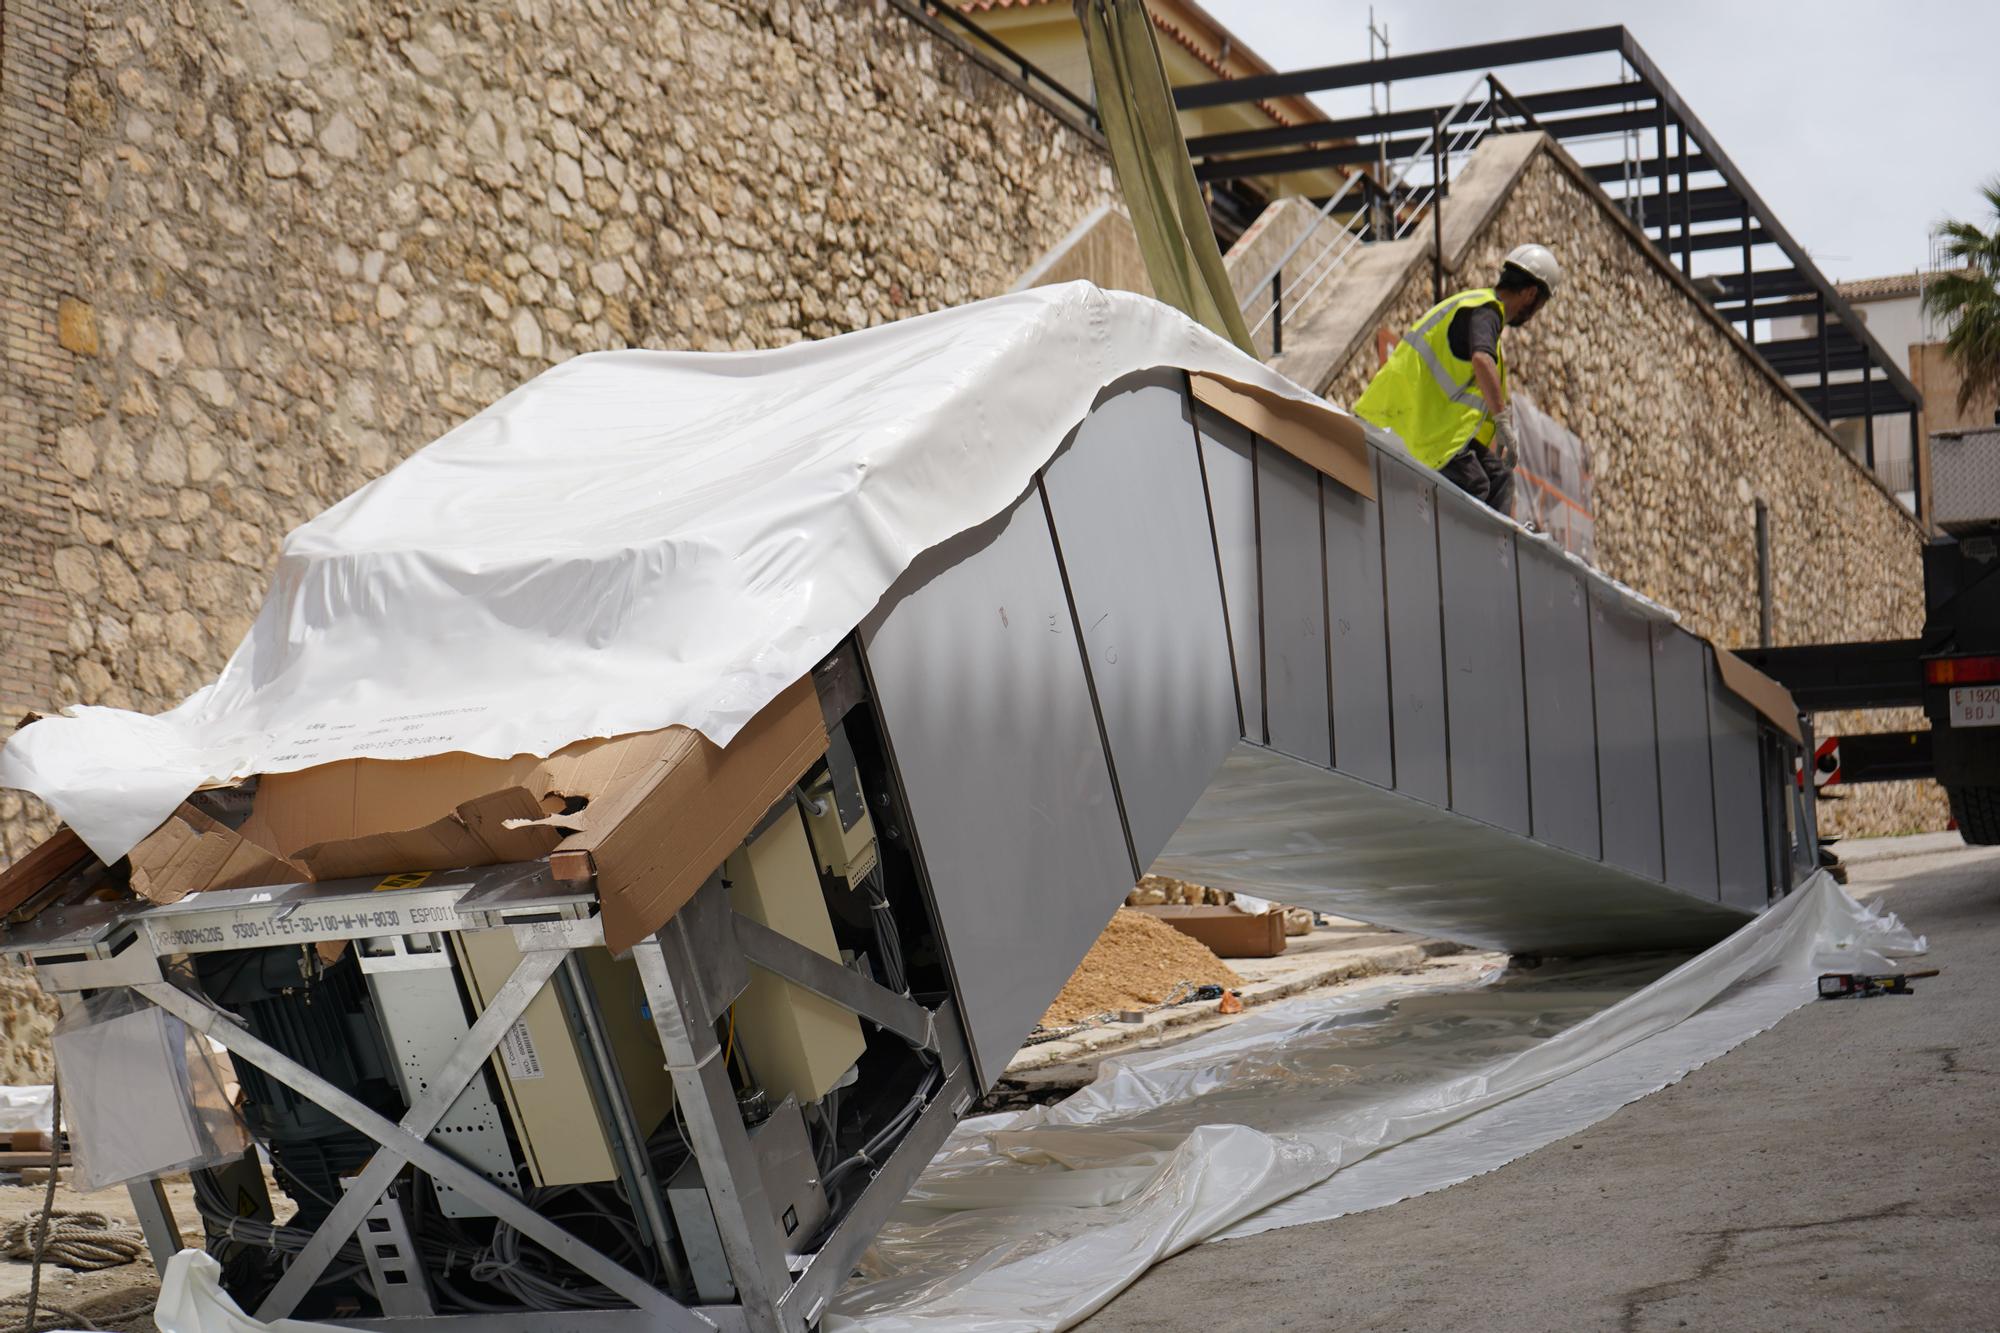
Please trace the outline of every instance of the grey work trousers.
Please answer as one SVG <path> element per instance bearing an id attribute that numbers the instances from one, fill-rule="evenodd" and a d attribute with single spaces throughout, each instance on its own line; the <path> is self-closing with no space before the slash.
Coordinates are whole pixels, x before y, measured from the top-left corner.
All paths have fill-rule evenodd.
<path id="1" fill-rule="evenodd" d="M 1484 445 L 1472 443 L 1450 459 L 1439 469 L 1440 474 L 1464 491 L 1501 513 L 1510 515 L 1513 490 L 1513 468 Z"/>

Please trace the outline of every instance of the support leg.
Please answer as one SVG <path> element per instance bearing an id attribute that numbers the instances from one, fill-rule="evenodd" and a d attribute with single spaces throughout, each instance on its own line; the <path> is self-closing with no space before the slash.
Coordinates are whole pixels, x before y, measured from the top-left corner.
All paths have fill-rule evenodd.
<path id="1" fill-rule="evenodd" d="M 156 1271 L 163 1273 L 168 1260 L 184 1246 L 183 1238 L 165 1195 L 163 1186 L 157 1178 L 131 1182 L 128 1186 L 129 1195 Z"/>
<path id="2" fill-rule="evenodd" d="M 691 937 L 716 910 L 727 912 L 727 900 L 719 882 L 712 880 L 683 911 L 655 937 L 632 951 L 647 993 L 650 1011 L 674 1081 L 678 1109 L 701 1172 L 747 1324 L 759 1333 L 795 1333 L 804 1326 L 781 1317 L 778 1304 L 792 1282 L 787 1253 L 713 1028 L 729 997 L 729 985 L 705 985 L 695 972 L 703 955 Z"/>

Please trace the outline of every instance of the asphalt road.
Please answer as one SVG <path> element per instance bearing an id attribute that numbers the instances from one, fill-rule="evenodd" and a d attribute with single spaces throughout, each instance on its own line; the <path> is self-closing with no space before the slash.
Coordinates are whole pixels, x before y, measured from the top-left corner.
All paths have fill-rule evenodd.
<path id="1" fill-rule="evenodd" d="M 1945 970 L 1911 997 L 1813 1003 L 1676 1085 L 1489 1175 L 1385 1209 L 1192 1250 L 1158 1267 L 1082 1327 L 1088 1332 L 1306 1330 L 1613 1330 L 1636 1333 L 1664 1330 L 2000 1330 L 2000 851 L 1960 851 L 1856 864 L 1854 890 L 1874 890 L 1932 945 L 1928 964 Z"/>

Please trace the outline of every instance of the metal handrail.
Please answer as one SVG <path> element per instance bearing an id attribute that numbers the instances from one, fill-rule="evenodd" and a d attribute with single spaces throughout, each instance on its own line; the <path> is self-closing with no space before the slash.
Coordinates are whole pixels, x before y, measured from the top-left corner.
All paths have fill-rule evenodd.
<path id="1" fill-rule="evenodd" d="M 1253 286 L 1252 291 L 1263 288 L 1280 275 L 1283 269 L 1296 255 L 1317 227 L 1347 195 L 1357 182 L 1366 179 L 1365 174 L 1357 171 L 1346 178 L 1342 185 L 1319 210 L 1314 222 L 1307 229 Z"/>
<path id="2" fill-rule="evenodd" d="M 1533 117 L 1490 73 L 1474 81 L 1436 122 L 1420 146 L 1402 161 L 1387 184 L 1378 184 L 1363 173 L 1351 174 L 1319 210 L 1303 232 L 1250 290 L 1270 293 L 1269 305 L 1249 329 L 1253 339 L 1270 327 L 1273 356 L 1281 353 L 1287 294 L 1285 270 L 1310 241 L 1322 241 L 1320 251 L 1293 278 L 1290 291 L 1292 316 L 1297 318 L 1363 239 L 1371 225 L 1368 215 L 1377 199 L 1388 199 L 1395 220 L 1390 238 L 1402 238 L 1425 217 L 1443 190 L 1445 166 L 1436 165 L 1469 152 L 1494 125 L 1500 104 L 1511 103 L 1511 114 L 1532 124 Z M 1322 231 L 1358 182 L 1371 208 L 1353 211 L 1330 238 Z M 1421 191 L 1406 184 L 1419 161 L 1433 160 L 1433 180 Z M 1486 94 L 1468 116 L 1463 114 L 1483 88 Z M 1394 207 L 1399 192 L 1405 197 L 1405 207 Z"/>
<path id="3" fill-rule="evenodd" d="M 1031 85 L 1038 83 L 1079 111 L 1091 127 L 1101 129 L 1101 123 L 1095 106 L 1005 44 L 963 14 L 948 0 L 933 3 L 928 0 L 919 0 L 920 7 L 933 16 L 947 19 L 996 53 L 996 58 L 1018 69 L 1022 81 Z"/>

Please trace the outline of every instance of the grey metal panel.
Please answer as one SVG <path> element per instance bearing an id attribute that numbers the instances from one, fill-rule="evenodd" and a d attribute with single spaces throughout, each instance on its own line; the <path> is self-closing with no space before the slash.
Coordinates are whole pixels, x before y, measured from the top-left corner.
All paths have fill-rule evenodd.
<path id="1" fill-rule="evenodd" d="M 1084 643 L 1138 864 L 1146 867 L 1167 841 L 1240 734 L 1223 609 L 1195 439 L 1185 413 L 1180 375 L 1148 374 L 1121 381 L 1120 390 L 1104 396 L 1045 473 L 1044 488 Z"/>
<path id="2" fill-rule="evenodd" d="M 1449 804 L 1449 785 L 1437 553 L 1435 481 L 1385 455 L 1380 457 L 1378 494 L 1381 516 L 1389 644 L 1389 661 L 1396 789 L 1440 806 Z"/>
<path id="3" fill-rule="evenodd" d="M 1244 735 L 1263 740 L 1262 637 L 1258 575 L 1256 487 L 1252 435 L 1239 425 L 1205 408 L 1196 409 L 1215 545 L 1221 569 Z"/>
<path id="4" fill-rule="evenodd" d="M 1666 882 L 1676 888 L 1710 899 L 1719 898 L 1716 862 L 1716 829 L 1705 678 L 1705 647 L 1702 641 L 1676 626 L 1662 623 L 1653 625 L 1654 687 Z"/>
<path id="5" fill-rule="evenodd" d="M 1588 857 L 1600 857 L 1596 731 L 1591 689 L 1589 617 L 1584 574 L 1577 566 L 1540 543 L 1521 539 L 1517 544 L 1528 721 L 1529 768 L 1534 836 Z"/>
<path id="6" fill-rule="evenodd" d="M 1264 686 L 1269 743 L 1281 751 L 1321 765 L 1331 764 L 1330 718 L 1319 474 L 1282 450 L 1260 441 L 1256 451 L 1265 664 Z"/>
<path id="7" fill-rule="evenodd" d="M 379 1022 L 396 1062 L 395 1071 L 407 1103 L 414 1103 L 426 1088 L 426 1078 L 440 1069 L 470 1028 L 448 951 L 416 958 L 438 964 L 368 972 L 366 978 Z M 438 1123 L 436 1133 L 446 1135 L 454 1156 L 511 1192 L 520 1189 L 515 1160 L 485 1072 L 476 1073 Z M 441 1213 L 451 1217 L 493 1215 L 446 1182 L 434 1181 Z"/>
<path id="8" fill-rule="evenodd" d="M 1440 583 L 1444 610 L 1444 645 L 1452 809 L 1524 835 L 1530 831 L 1529 783 L 1519 601 L 1515 569 L 1514 530 L 1481 505 L 1441 494 L 1438 501 Z"/>
<path id="9" fill-rule="evenodd" d="M 1655 878 L 1662 878 L 1663 868 L 1649 621 L 1622 607 L 1615 593 L 1593 587 L 1590 594 L 1594 699 L 1599 755 L 1599 778 L 1604 861 Z"/>
<path id="10" fill-rule="evenodd" d="M 1702 946 L 1741 926 L 1747 914 L 1405 796 L 1246 743 L 1238 745 L 1157 864 L 1161 873 L 1490 948 L 1537 953 L 1583 953 Z"/>
<path id="11" fill-rule="evenodd" d="M 1721 899 L 1725 903 L 1754 910 L 1765 907 L 1768 897 L 1757 716 L 1750 706 L 1722 684 L 1705 650 L 1714 797 Z"/>
<path id="12" fill-rule="evenodd" d="M 1322 485 L 1333 709 L 1334 764 L 1341 771 L 1385 787 L 1394 785 L 1393 739 L 1390 715 L 1387 634 L 1383 596 L 1380 512 L 1377 504 L 1340 484 Z"/>
<path id="13" fill-rule="evenodd" d="M 1131 887 L 1134 875 L 1040 494 L 1032 492 L 1007 513 L 924 554 L 906 571 L 860 627 L 864 653 L 902 783 L 977 1064 L 991 1084 Z"/>

